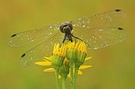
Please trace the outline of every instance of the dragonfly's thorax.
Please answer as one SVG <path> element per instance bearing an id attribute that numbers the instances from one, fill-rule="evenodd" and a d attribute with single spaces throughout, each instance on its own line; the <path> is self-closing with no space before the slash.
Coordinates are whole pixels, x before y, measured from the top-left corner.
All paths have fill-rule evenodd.
<path id="1" fill-rule="evenodd" d="M 71 31 L 73 28 L 72 24 L 69 22 L 64 22 L 66 23 L 62 23 L 60 26 L 60 31 L 63 33 L 67 33 L 65 34 L 71 33 Z"/>

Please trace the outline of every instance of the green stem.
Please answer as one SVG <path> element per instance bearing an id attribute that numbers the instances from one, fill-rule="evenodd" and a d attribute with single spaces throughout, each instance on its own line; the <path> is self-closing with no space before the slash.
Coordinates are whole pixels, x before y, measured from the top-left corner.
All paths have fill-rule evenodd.
<path id="1" fill-rule="evenodd" d="M 62 77 L 62 89 L 66 89 L 66 77 Z"/>
<path id="2" fill-rule="evenodd" d="M 74 66 L 73 62 L 70 62 L 70 76 L 71 80 L 70 81 L 71 89 L 74 89 L 73 84 L 73 66 Z"/>
<path id="3" fill-rule="evenodd" d="M 60 89 L 59 83 L 59 79 L 58 70 L 57 68 L 55 72 L 56 81 L 56 85 L 57 89 Z"/>
<path id="4" fill-rule="evenodd" d="M 75 70 L 73 78 L 73 85 L 74 89 L 75 89 L 76 81 L 78 73 L 78 68 L 75 68 Z"/>

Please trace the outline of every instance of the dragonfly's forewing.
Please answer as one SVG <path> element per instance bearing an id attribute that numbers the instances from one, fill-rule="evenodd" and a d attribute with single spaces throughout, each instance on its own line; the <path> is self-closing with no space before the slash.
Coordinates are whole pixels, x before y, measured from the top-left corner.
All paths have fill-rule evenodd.
<path id="1" fill-rule="evenodd" d="M 17 33 L 12 35 L 9 40 L 9 45 L 12 47 L 28 47 L 33 45 L 38 44 L 38 43 L 48 39 L 50 37 L 59 32 L 59 24 L 55 24 L 53 25 L 45 26 L 45 27 L 38 29 L 36 29 L 28 31 Z"/>
<path id="2" fill-rule="evenodd" d="M 62 42 L 64 35 L 63 34 L 58 32 L 58 33 L 52 35 L 54 36 L 49 37 L 47 37 L 49 38 L 38 45 L 31 49 L 26 52 L 21 56 L 20 61 L 21 66 L 24 66 L 22 67 L 26 66 L 33 65 L 35 61 L 36 62 L 39 61 L 43 61 L 43 58 L 46 56 L 51 56 L 53 51 L 53 47 L 55 43 L 62 43 Z"/>
<path id="3" fill-rule="evenodd" d="M 111 45 L 115 44 L 124 40 L 127 36 L 127 32 L 122 28 L 118 26 L 120 23 L 124 21 L 127 17 L 127 15 L 122 11 L 118 9 L 114 10 L 107 11 L 103 13 L 98 14 L 94 16 L 90 17 L 79 18 L 79 19 L 72 21 L 74 31 L 73 34 L 78 37 L 79 37 L 85 41 L 87 44 L 88 42 L 88 47 L 91 49 L 97 49 L 105 47 Z"/>
<path id="4" fill-rule="evenodd" d="M 57 24 L 55 25 L 45 26 L 44 28 L 38 29 L 33 30 L 19 33 L 15 34 L 12 35 L 9 40 L 9 45 L 12 47 L 30 47 L 28 46 L 36 45 L 36 46 L 26 52 L 21 56 L 20 60 L 21 66 L 26 66 L 33 65 L 35 61 L 43 60 L 44 56 L 50 56 L 52 53 L 52 51 L 54 43 L 62 43 L 62 41 L 64 36 L 65 35 L 61 33 L 59 29 L 59 25 Z"/>

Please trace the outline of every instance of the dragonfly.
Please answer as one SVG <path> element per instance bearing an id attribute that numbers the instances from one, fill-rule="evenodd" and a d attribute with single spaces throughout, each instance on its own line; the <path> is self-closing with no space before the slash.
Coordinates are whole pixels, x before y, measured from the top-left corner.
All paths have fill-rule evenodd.
<path id="1" fill-rule="evenodd" d="M 79 40 L 84 41 L 87 45 L 89 50 L 90 49 L 98 49 L 106 47 L 121 42 L 127 38 L 127 31 L 123 28 L 118 25 L 123 22 L 127 17 L 126 13 L 120 9 L 114 9 L 101 13 L 97 14 L 93 16 L 88 16 L 80 18 L 67 22 L 57 24 L 47 25 L 41 28 L 27 31 L 14 34 L 9 38 L 9 45 L 12 47 L 27 47 L 34 46 L 29 50 L 24 53 L 20 58 L 20 63 L 22 67 L 29 66 L 34 64 L 34 62 L 42 60 L 44 56 L 50 56 L 52 53 L 53 47 L 55 43 L 63 43 L 66 41 L 71 41 Z"/>

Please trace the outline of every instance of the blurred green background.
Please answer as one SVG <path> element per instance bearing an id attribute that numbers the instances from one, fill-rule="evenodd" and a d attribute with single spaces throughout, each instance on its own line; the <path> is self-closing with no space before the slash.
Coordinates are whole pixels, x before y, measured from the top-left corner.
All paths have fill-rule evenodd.
<path id="1" fill-rule="evenodd" d="M 27 48 L 12 48 L 8 46 L 8 38 L 14 33 L 25 31 L 41 27 L 45 25 L 50 24 L 73 20 L 79 17 L 92 15 L 100 13 L 109 10 L 119 8 L 123 10 L 128 14 L 128 19 L 120 25 L 127 30 L 128 34 L 128 38 L 121 43 L 101 49 L 92 51 L 90 50 L 88 54 L 93 57 L 92 60 L 88 61 L 87 64 L 92 64 L 93 67 L 90 69 L 83 70 L 83 75 L 78 76 L 76 89 L 135 89 L 135 32 L 135 1 L 133 0 L 76 0 L 0 0 L 0 89 L 56 89 L 55 84 L 55 78 L 54 73 L 44 73 L 41 71 L 45 68 L 37 66 L 34 66 L 23 68 L 19 66 L 19 59 L 21 54 L 28 50 Z M 67 89 L 69 89 L 69 84 L 67 80 Z"/>

